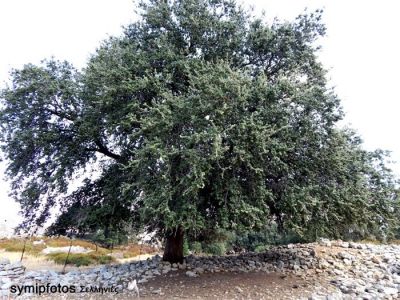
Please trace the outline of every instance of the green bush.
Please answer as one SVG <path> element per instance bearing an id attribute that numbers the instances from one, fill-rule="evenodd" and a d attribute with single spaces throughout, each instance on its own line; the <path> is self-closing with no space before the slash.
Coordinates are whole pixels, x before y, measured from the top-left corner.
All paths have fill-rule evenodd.
<path id="1" fill-rule="evenodd" d="M 269 245 L 258 245 L 260 246 L 256 246 L 254 249 L 255 252 L 259 253 L 267 251 L 270 247 Z"/>
<path id="2" fill-rule="evenodd" d="M 266 246 L 281 245 L 285 245 L 290 243 L 294 243 L 305 242 L 298 234 L 291 232 L 279 232 L 276 224 L 271 224 L 259 230 L 251 230 L 241 231 L 236 233 L 236 239 L 232 243 L 232 247 L 238 249 L 244 249 L 248 251 L 256 251 L 268 247 Z"/>
<path id="3" fill-rule="evenodd" d="M 272 235 L 273 233 L 269 232 L 271 231 L 248 231 L 242 232 L 237 234 L 237 238 L 236 239 L 233 243 L 234 244 L 234 248 L 244 249 L 248 251 L 256 251 L 256 248 L 260 246 L 269 245 L 275 245 L 277 240 L 277 237 Z"/>
<path id="4" fill-rule="evenodd" d="M 202 241 L 200 246 L 201 248 L 199 252 L 202 250 L 206 253 L 214 254 L 213 251 L 217 253 L 221 252 L 225 253 L 233 248 L 234 242 L 236 239 L 236 234 L 234 231 L 230 231 L 218 228 L 207 233 L 206 236 Z M 214 250 L 214 248 L 222 248 L 219 250 Z M 215 244 L 220 244 L 216 247 Z M 221 255 L 220 253 L 215 255 Z"/>
<path id="5" fill-rule="evenodd" d="M 291 243 L 297 243 L 306 241 L 297 234 L 293 232 L 279 232 L 277 225 L 273 223 L 258 230 L 250 230 L 230 231 L 218 228 L 204 233 L 198 237 L 188 236 L 188 240 L 190 243 L 190 250 L 196 253 L 203 253 L 201 252 L 217 255 L 222 255 L 231 250 L 238 251 L 244 250 L 260 252 L 265 251 L 270 247 L 276 245 L 283 245 Z"/>
<path id="6" fill-rule="evenodd" d="M 206 245 L 204 250 L 206 251 L 204 252 L 210 254 L 215 255 L 224 255 L 226 252 L 226 248 L 225 243 L 221 242 L 214 242 L 216 243 L 211 243 Z"/>
<path id="7" fill-rule="evenodd" d="M 87 266 L 93 263 L 92 259 L 90 257 L 84 256 L 77 256 L 75 255 L 71 256 L 71 254 L 68 258 L 68 262 L 66 263 L 74 265 L 78 267 L 83 266 Z M 64 261 L 65 263 L 65 260 Z"/>
<path id="8" fill-rule="evenodd" d="M 202 244 L 199 242 L 193 242 L 192 244 L 191 242 L 190 250 L 193 252 L 199 254 L 197 253 L 202 253 L 203 251 Z"/>
<path id="9" fill-rule="evenodd" d="M 297 234 L 293 232 L 288 232 L 286 233 L 282 233 L 276 241 L 276 245 L 285 245 L 295 243 L 303 243 L 309 241 L 304 239 Z M 312 241 L 314 240 L 309 240 Z"/>
<path id="10" fill-rule="evenodd" d="M 114 259 L 110 256 L 104 255 L 100 255 L 102 256 L 97 257 L 97 263 L 100 264 L 107 264 L 112 262 L 113 260 Z"/>

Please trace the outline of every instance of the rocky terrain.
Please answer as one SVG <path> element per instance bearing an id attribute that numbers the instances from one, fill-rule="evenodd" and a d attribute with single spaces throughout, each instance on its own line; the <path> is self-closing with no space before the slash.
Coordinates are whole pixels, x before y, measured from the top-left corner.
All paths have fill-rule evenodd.
<path id="1" fill-rule="evenodd" d="M 83 286 L 93 290 L 85 295 L 90 299 L 96 293 L 102 297 L 113 299 L 136 298 L 138 290 L 142 298 L 174 298 L 208 298 L 217 297 L 223 299 L 291 299 L 400 299 L 400 245 L 375 245 L 322 240 L 318 243 L 304 244 L 294 244 L 276 247 L 264 253 L 246 253 L 238 255 L 216 256 L 188 256 L 183 264 L 173 264 L 162 262 L 159 255 L 148 260 L 114 265 L 106 265 L 86 270 L 73 271 L 63 274 L 52 271 L 25 271 L 20 263 L 10 263 L 6 259 L 0 260 L 0 271 L 1 295 L 5 296 L 10 295 L 10 287 L 26 285 L 76 286 L 77 292 Z M 74 298 L 73 294 L 66 293 L 50 294 L 44 293 L 41 297 L 53 298 L 57 295 L 64 298 Z M 16 298 L 29 298 L 39 296 L 34 293 L 26 292 Z M 261 288 L 264 284 L 270 284 L 265 289 Z M 183 288 L 184 294 L 176 295 Z M 203 285 L 204 289 L 196 289 Z M 102 294 L 98 288 L 103 288 Z M 270 289 L 276 289 L 273 294 Z M 248 281 L 247 285 L 240 284 Z M 218 280 L 218 285 L 213 284 Z"/>

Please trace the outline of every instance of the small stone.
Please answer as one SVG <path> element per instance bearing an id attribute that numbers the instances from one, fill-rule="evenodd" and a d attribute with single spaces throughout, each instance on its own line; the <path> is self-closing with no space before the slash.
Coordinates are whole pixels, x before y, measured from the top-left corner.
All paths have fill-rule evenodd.
<path id="1" fill-rule="evenodd" d="M 192 277 L 198 277 L 198 276 L 195 272 L 191 271 L 187 271 L 185 274 L 187 275 L 185 276 Z"/>
<path id="2" fill-rule="evenodd" d="M 364 293 L 360 295 L 360 298 L 364 300 L 371 300 L 376 298 L 372 295 L 367 293 Z"/>
<path id="3" fill-rule="evenodd" d="M 373 256 L 372 258 L 372 262 L 377 263 L 375 264 L 380 264 L 381 263 L 380 259 L 376 256 Z"/>
<path id="4" fill-rule="evenodd" d="M 200 267 L 197 267 L 197 269 L 196 267 L 194 271 L 199 274 L 203 274 L 204 273 L 204 269 Z"/>
<path id="5" fill-rule="evenodd" d="M 12 282 L 6 282 L 8 283 L 4 283 L 1 287 L 1 289 L 6 290 L 8 290 L 12 284 Z"/>
<path id="6" fill-rule="evenodd" d="M 346 252 L 343 251 L 338 253 L 339 258 L 344 259 L 352 260 L 353 256 L 352 258 L 352 255 Z"/>
<path id="7" fill-rule="evenodd" d="M 240 293 L 243 293 L 243 290 L 238 286 L 234 288 L 236 289 L 236 291 Z"/>
<path id="8" fill-rule="evenodd" d="M 155 294 L 161 295 L 162 293 L 161 288 L 160 288 L 156 290 L 154 290 L 150 293 Z"/>
<path id="9" fill-rule="evenodd" d="M 321 240 L 320 243 L 322 246 L 331 247 L 332 245 L 331 241 L 327 240 L 329 239 L 323 239 L 325 240 Z"/>
<path id="10" fill-rule="evenodd" d="M 347 242 L 343 242 L 339 245 L 343 248 L 349 248 L 349 243 Z"/>
<path id="11" fill-rule="evenodd" d="M 386 295 L 397 295 L 398 293 L 398 289 L 389 287 L 385 287 L 382 292 Z"/>
<path id="12" fill-rule="evenodd" d="M 178 266 L 178 270 L 179 269 L 181 270 L 186 269 L 186 263 L 182 263 L 181 265 L 179 262 Z"/>
<path id="13" fill-rule="evenodd" d="M 107 279 L 111 279 L 113 276 L 113 274 L 109 272 L 104 272 L 102 275 L 103 278 L 107 280 Z"/>
<path id="14" fill-rule="evenodd" d="M 353 243 L 355 242 L 350 242 L 349 244 L 349 248 L 357 249 L 355 248 L 357 248 L 357 244 Z"/>
<path id="15" fill-rule="evenodd" d="M 343 275 L 343 271 L 342 271 L 338 269 L 335 269 L 333 270 L 334 274 L 339 275 Z"/>
<path id="16" fill-rule="evenodd" d="M 279 269 L 283 269 L 285 265 L 283 261 L 281 260 L 279 260 L 277 264 L 277 268 Z"/>
<path id="17" fill-rule="evenodd" d="M 351 260 L 347 259 L 343 259 L 343 263 L 346 265 L 350 266 L 352 264 Z"/>

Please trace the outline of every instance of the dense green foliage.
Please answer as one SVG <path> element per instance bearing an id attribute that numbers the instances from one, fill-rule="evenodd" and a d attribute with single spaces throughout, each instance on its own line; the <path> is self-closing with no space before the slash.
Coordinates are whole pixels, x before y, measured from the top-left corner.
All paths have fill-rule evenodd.
<path id="1" fill-rule="evenodd" d="M 188 234 L 187 238 L 189 241 L 189 250 L 193 253 L 206 253 L 215 255 L 219 255 L 232 252 L 236 253 L 244 251 L 264 251 L 273 246 L 280 245 L 285 245 L 291 243 L 307 242 L 308 241 L 294 232 L 288 230 L 284 232 L 279 231 L 276 224 L 272 223 L 256 230 L 250 228 L 250 229 L 235 231 L 220 229 L 203 232 L 200 236 L 195 236 Z"/>
<path id="2" fill-rule="evenodd" d="M 343 117 L 339 100 L 326 83 L 325 71 L 317 59 L 316 39 L 326 33 L 319 12 L 302 15 L 291 23 L 275 21 L 271 24 L 252 17 L 230 0 L 195 0 L 153 1 L 141 5 L 142 19 L 126 28 L 123 35 L 104 42 L 80 73 L 66 62 L 46 61 L 40 66 L 28 65 L 11 73 L 12 84 L 1 92 L 2 106 L 0 115 L 2 148 L 9 162 L 8 174 L 12 181 L 16 199 L 21 203 L 26 220 L 23 227 L 41 224 L 48 218 L 50 208 L 59 202 L 64 212 L 58 220 L 59 230 L 72 229 L 82 232 L 100 229 L 119 230 L 123 221 L 129 221 L 136 227 L 161 233 L 179 228 L 195 236 L 216 228 L 238 230 L 262 228 L 272 220 L 280 230 L 289 229 L 306 238 L 321 236 L 336 237 L 346 234 L 351 226 L 363 227 L 367 230 L 385 230 L 391 226 L 398 202 L 394 192 L 394 179 L 384 163 L 385 153 L 381 151 L 369 152 L 363 150 L 360 139 L 350 130 L 340 130 L 334 125 Z M 99 171 L 99 179 L 86 179 L 80 189 L 66 196 L 68 185 L 77 171 L 95 165 Z"/>

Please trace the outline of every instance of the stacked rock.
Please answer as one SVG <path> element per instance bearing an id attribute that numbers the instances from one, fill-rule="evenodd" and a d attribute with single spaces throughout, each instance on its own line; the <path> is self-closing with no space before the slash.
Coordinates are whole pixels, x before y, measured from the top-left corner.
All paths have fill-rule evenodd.
<path id="1" fill-rule="evenodd" d="M 9 259 L 4 258 L 0 258 L 0 294 L 1 296 L 5 296 L 9 295 L 9 291 L 10 287 L 15 279 L 21 278 L 24 275 L 25 269 L 19 262 L 14 263 L 10 263 Z"/>
<path id="2" fill-rule="evenodd" d="M 9 260 L 4 258 L 0 258 L 0 279 L 7 278 L 13 279 L 21 277 L 24 273 L 25 269 L 20 262 L 10 263 L 10 261 Z"/>
<path id="3" fill-rule="evenodd" d="M 206 256 L 200 257 L 192 256 L 188 256 L 186 260 L 186 268 L 192 271 L 186 274 L 194 278 L 192 272 L 200 274 L 204 272 L 208 272 L 212 273 L 217 272 L 239 272 L 262 271 L 270 272 L 275 271 L 285 272 L 298 271 L 312 269 L 317 265 L 319 261 L 315 255 L 315 251 L 312 246 L 304 245 L 288 245 L 273 248 L 264 253 L 258 253 L 250 252 L 229 256 Z"/>

